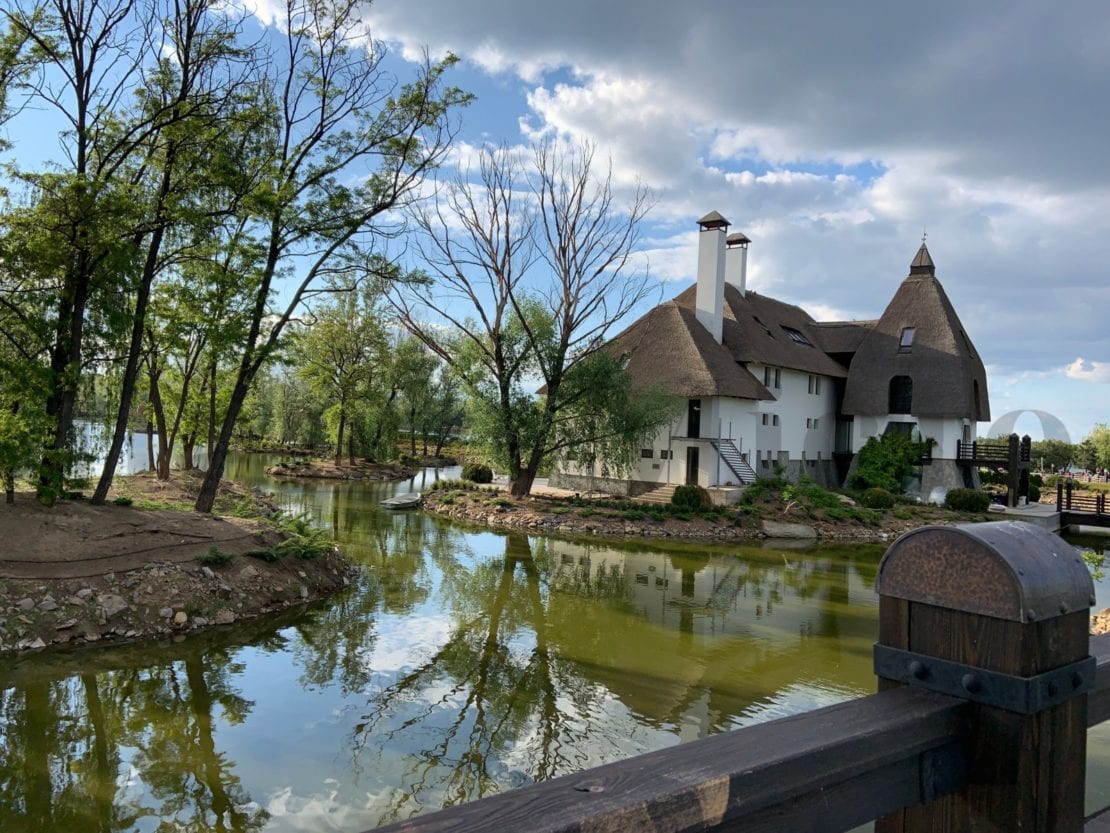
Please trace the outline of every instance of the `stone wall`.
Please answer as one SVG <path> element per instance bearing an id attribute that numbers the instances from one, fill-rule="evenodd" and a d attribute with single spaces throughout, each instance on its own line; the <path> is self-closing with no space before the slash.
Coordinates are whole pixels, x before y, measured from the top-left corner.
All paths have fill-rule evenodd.
<path id="1" fill-rule="evenodd" d="M 606 477 L 570 474 L 562 472 L 553 472 L 550 476 L 548 482 L 550 486 L 578 492 L 585 492 L 596 491 L 624 497 L 635 497 L 659 487 L 661 484 L 648 481 L 628 480 Z"/>

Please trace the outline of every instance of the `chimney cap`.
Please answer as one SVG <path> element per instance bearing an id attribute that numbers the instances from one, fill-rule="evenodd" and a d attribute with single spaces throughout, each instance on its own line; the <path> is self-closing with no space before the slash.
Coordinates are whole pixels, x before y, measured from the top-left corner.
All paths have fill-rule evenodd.
<path id="1" fill-rule="evenodd" d="M 752 241 L 742 232 L 735 232 L 726 236 L 726 247 L 745 246 Z"/>
<path id="2" fill-rule="evenodd" d="M 727 228 L 731 223 L 718 212 L 713 210 L 697 221 L 698 225 L 702 227 L 703 230 L 708 229 Z"/>

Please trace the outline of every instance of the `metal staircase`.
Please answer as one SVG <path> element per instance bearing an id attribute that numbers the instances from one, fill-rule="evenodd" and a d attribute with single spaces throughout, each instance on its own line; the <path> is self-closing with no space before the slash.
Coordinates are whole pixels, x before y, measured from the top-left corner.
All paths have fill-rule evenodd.
<path id="1" fill-rule="evenodd" d="M 732 439 L 710 439 L 711 445 L 716 449 L 721 458 L 736 477 L 741 485 L 749 485 L 755 482 L 757 478 L 756 473 L 743 457 Z"/>

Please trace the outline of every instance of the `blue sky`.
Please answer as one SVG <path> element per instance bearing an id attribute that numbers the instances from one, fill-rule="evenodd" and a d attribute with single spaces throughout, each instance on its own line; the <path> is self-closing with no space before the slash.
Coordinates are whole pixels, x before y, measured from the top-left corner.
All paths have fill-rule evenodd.
<path id="1" fill-rule="evenodd" d="M 1061 418 L 1074 442 L 1098 422 L 1110 422 L 1110 282 L 1106 277 L 1110 230 L 1110 9 L 1098 0 L 1053 3 L 939 0 L 928 5 L 872 2 L 678 3 L 655 0 L 537 4 L 503 0 L 375 0 L 365 13 L 373 36 L 389 45 L 391 65 L 404 79 L 407 61 L 453 52 L 463 59 L 450 80 L 478 97 L 463 114 L 456 160 L 468 159 L 481 143 L 528 146 L 543 136 L 594 142 L 626 194 L 638 180 L 651 188 L 657 201 L 643 232 L 644 253 L 662 298 L 676 295 L 693 279 L 697 217 L 717 209 L 750 237 L 749 284 L 757 291 L 800 304 L 821 320 L 877 318 L 907 272 L 925 228 L 938 275 L 987 365 L 992 417 L 1023 409 L 1047 411 Z M 266 19 L 274 0 L 241 0 Z M 1017 427 L 1039 438 L 1039 423 L 1029 415 Z"/>

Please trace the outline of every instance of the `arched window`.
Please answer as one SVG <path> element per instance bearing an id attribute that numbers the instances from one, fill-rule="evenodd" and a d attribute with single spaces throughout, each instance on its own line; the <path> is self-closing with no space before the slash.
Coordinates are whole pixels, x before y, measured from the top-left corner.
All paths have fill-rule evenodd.
<path id="1" fill-rule="evenodd" d="M 912 402 L 913 384 L 910 376 L 899 375 L 891 378 L 889 386 L 888 413 L 895 414 L 910 414 L 912 410 Z"/>

